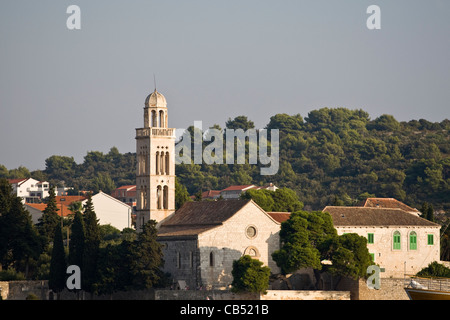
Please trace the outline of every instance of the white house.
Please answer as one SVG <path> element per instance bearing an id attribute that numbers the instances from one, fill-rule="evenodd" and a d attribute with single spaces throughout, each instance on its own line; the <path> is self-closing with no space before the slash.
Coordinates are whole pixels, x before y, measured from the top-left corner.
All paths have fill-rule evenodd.
<path id="1" fill-rule="evenodd" d="M 100 225 L 108 224 L 120 230 L 130 227 L 131 229 L 131 218 L 132 208 L 128 205 L 117 199 L 101 191 L 100 192 L 92 196 L 93 207 L 97 217 Z M 81 203 L 84 205 L 86 204 L 87 200 L 85 200 Z"/>
<path id="2" fill-rule="evenodd" d="M 354 233 L 367 238 L 367 247 L 375 263 L 382 268 L 381 277 L 388 277 L 401 278 L 406 274 L 414 274 L 426 267 L 432 262 L 440 260 L 440 225 L 419 217 L 407 211 L 397 208 L 350 207 L 336 206 L 327 206 L 323 210 L 331 215 L 334 226 L 339 235 L 347 233 Z"/>
<path id="3" fill-rule="evenodd" d="M 12 185 L 13 191 L 17 196 L 22 198 L 22 203 L 28 203 L 39 202 L 44 198 L 48 197 L 49 193 L 49 182 L 42 182 L 32 178 L 25 178 L 23 179 L 9 179 L 8 182 Z"/>
<path id="4" fill-rule="evenodd" d="M 220 194 L 221 195 L 223 199 L 239 199 L 241 194 L 251 189 L 267 189 L 271 191 L 276 191 L 274 190 L 279 189 L 271 183 L 270 184 L 266 186 L 244 185 L 233 185 L 226 188 L 221 191 Z"/>

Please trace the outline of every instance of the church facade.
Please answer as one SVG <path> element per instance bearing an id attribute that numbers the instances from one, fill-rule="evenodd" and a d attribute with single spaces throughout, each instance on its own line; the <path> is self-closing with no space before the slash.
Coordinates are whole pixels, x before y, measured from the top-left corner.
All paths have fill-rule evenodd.
<path id="1" fill-rule="evenodd" d="M 170 217 L 162 223 L 158 231 L 158 240 L 163 246 L 165 264 L 164 271 L 170 273 L 176 285 L 183 288 L 184 284 L 190 288 L 223 289 L 229 288 L 233 280 L 232 273 L 233 261 L 237 260 L 245 254 L 257 259 L 270 268 L 272 273 L 278 273 L 279 269 L 272 258 L 272 253 L 279 248 L 279 239 L 280 223 L 251 200 L 222 200 L 220 201 L 209 201 L 187 202 Z"/>

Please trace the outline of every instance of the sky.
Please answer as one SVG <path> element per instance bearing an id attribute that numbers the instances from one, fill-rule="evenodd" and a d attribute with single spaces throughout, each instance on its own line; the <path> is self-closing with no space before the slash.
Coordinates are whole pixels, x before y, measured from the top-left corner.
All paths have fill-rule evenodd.
<path id="1" fill-rule="evenodd" d="M 450 0 L 278 0 L 160 0 L 156 1 L 142 0 L 70 0 L 1 0 L 0 5 L 0 164 L 12 169 L 24 166 L 30 170 L 45 169 L 45 160 L 53 155 L 73 157 L 80 164 L 88 151 L 108 152 L 114 145 L 121 153 L 135 152 L 135 129 L 143 126 L 143 109 L 145 99 L 155 88 L 165 96 L 168 104 L 169 128 L 187 128 L 197 121 L 203 121 L 203 129 L 218 123 L 223 128 L 229 118 L 245 114 L 260 130 L 278 113 L 299 114 L 305 119 L 312 110 L 341 107 L 367 110 L 372 120 L 383 114 L 391 114 L 399 121 L 426 119 L 435 123 L 450 118 Z M 80 7 L 80 29 L 69 30 L 66 22 L 72 16 L 66 10 L 71 4 Z M 373 15 L 366 10 L 371 4 L 380 7 L 380 29 L 369 29 L 366 22 Z"/>

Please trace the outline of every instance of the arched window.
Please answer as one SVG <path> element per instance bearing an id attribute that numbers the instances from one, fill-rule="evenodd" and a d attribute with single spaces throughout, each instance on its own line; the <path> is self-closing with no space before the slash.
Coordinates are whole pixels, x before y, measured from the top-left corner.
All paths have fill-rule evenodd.
<path id="1" fill-rule="evenodd" d="M 160 152 L 156 152 L 156 160 L 155 158 L 156 162 L 155 160 L 156 168 L 156 173 L 158 176 L 159 172 L 160 163 L 159 165 L 160 158 L 159 153 Z"/>
<path id="2" fill-rule="evenodd" d="M 164 209 L 168 209 L 168 186 L 164 186 L 163 191 L 163 207 Z"/>
<path id="3" fill-rule="evenodd" d="M 160 155 L 160 172 L 159 174 L 163 175 L 164 173 L 164 152 L 161 152 Z"/>
<path id="4" fill-rule="evenodd" d="M 169 175 L 169 154 L 167 151 L 165 154 L 165 174 L 168 175 Z"/>
<path id="5" fill-rule="evenodd" d="M 148 207 L 148 201 L 147 190 L 147 186 L 144 186 L 143 197 L 143 203 L 142 207 L 145 209 L 149 208 Z"/>
<path id="6" fill-rule="evenodd" d="M 214 259 L 214 254 L 211 250 L 209 258 L 209 263 L 210 267 L 214 267 L 215 262 Z"/>
<path id="7" fill-rule="evenodd" d="M 417 250 L 417 236 L 416 232 L 412 231 L 409 236 L 409 249 L 412 250 Z"/>
<path id="8" fill-rule="evenodd" d="M 157 111 L 153 110 L 151 112 L 151 125 L 152 127 L 156 127 L 157 125 L 157 121 L 156 112 Z"/>
<path id="9" fill-rule="evenodd" d="M 401 248 L 401 238 L 400 233 L 399 231 L 395 231 L 393 235 L 393 249 L 396 250 L 400 250 Z"/>
<path id="10" fill-rule="evenodd" d="M 162 203 L 161 204 L 162 193 L 161 186 L 157 186 L 157 192 L 156 190 L 157 198 L 157 209 L 161 209 Z"/>
<path id="11" fill-rule="evenodd" d="M 161 109 L 159 112 L 159 125 L 160 123 L 159 127 L 163 128 L 164 126 L 164 113 Z"/>

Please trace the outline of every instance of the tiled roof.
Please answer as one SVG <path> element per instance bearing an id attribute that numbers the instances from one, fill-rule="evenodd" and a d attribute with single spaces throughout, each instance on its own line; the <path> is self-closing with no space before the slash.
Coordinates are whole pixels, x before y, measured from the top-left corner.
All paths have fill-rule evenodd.
<path id="1" fill-rule="evenodd" d="M 425 219 L 418 217 L 398 208 L 381 208 L 359 207 L 328 206 L 323 209 L 323 212 L 329 212 L 332 218 L 334 226 L 415 226 L 422 226 L 439 227 L 439 225 Z"/>
<path id="2" fill-rule="evenodd" d="M 122 186 L 115 189 L 116 190 L 120 190 L 124 189 L 127 190 L 131 190 L 136 189 L 136 185 L 124 185 L 126 186 Z"/>
<path id="3" fill-rule="evenodd" d="M 233 191 L 242 190 L 252 187 L 256 187 L 253 185 L 232 185 L 234 186 L 230 186 L 222 190 L 223 191 Z"/>
<path id="4" fill-rule="evenodd" d="M 281 223 L 289 219 L 290 215 L 290 212 L 267 212 L 267 214 L 271 216 L 274 220 L 280 223 Z"/>
<path id="5" fill-rule="evenodd" d="M 364 203 L 363 207 L 385 208 L 396 208 L 401 209 L 408 212 L 413 212 L 420 213 L 417 209 L 413 208 L 412 208 L 401 202 L 393 198 L 367 198 L 365 202 Z"/>
<path id="6" fill-rule="evenodd" d="M 158 233 L 158 237 L 175 236 L 192 236 L 216 227 L 220 225 L 236 213 L 252 200 L 224 200 L 222 201 L 201 201 L 187 202 L 170 217 L 167 221 L 163 222 L 159 228 Z"/>
<path id="7" fill-rule="evenodd" d="M 86 197 L 88 196 L 56 196 L 55 198 L 57 203 L 59 204 L 63 203 L 63 205 L 68 205 L 72 203 L 73 202 L 80 201 L 80 202 L 88 198 Z"/>
<path id="8" fill-rule="evenodd" d="M 71 214 L 73 214 L 74 213 L 70 210 L 69 210 L 67 205 L 62 205 L 62 207 L 59 203 L 57 206 L 58 210 L 56 215 L 61 216 L 61 210 L 63 215 L 65 217 L 66 217 Z M 40 203 L 39 204 L 33 203 L 27 203 L 25 204 L 36 209 L 42 212 L 46 209 L 47 205 L 48 204 Z"/>
<path id="9" fill-rule="evenodd" d="M 20 179 L 8 179 L 8 182 L 11 184 L 15 184 L 26 181 L 27 180 L 29 179 L 27 178 L 22 178 Z"/>

